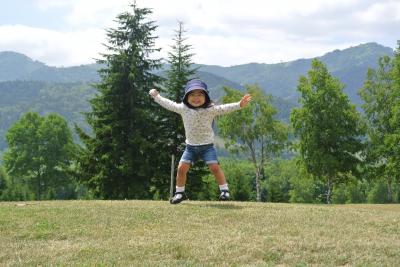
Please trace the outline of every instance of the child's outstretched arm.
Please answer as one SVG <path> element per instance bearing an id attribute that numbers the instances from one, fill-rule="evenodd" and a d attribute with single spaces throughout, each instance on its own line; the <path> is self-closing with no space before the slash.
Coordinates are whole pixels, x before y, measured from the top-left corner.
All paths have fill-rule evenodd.
<path id="1" fill-rule="evenodd" d="M 221 115 L 229 113 L 240 109 L 241 108 L 245 107 L 251 100 L 251 95 L 249 94 L 244 95 L 242 98 L 239 102 L 226 104 L 220 105 L 218 105 L 214 107 L 215 115 Z"/>
<path id="2" fill-rule="evenodd" d="M 179 104 L 166 98 L 162 97 L 156 89 L 151 89 L 149 92 L 149 94 L 153 97 L 155 101 L 163 107 L 169 110 L 180 114 L 183 109 L 183 105 L 181 104 Z"/>

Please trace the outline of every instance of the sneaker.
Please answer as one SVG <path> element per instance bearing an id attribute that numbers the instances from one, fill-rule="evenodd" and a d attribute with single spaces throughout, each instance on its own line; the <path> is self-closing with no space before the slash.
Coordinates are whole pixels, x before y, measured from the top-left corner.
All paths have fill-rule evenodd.
<path id="1" fill-rule="evenodd" d="M 186 194 L 183 192 L 175 192 L 174 197 L 170 199 L 170 203 L 173 204 L 178 204 L 184 200 L 188 199 L 187 198 Z"/>
<path id="2" fill-rule="evenodd" d="M 221 201 L 225 201 L 229 200 L 230 197 L 229 192 L 228 190 L 221 190 L 221 195 L 220 193 L 219 200 Z"/>

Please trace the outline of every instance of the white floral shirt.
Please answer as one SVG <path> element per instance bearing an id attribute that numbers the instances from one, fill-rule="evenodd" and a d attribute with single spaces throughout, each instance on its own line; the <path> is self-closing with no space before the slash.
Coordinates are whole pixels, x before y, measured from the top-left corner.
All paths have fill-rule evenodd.
<path id="1" fill-rule="evenodd" d="M 183 120 L 185 131 L 186 138 L 185 143 L 191 145 L 201 145 L 214 143 L 214 133 L 212 127 L 212 122 L 216 116 L 232 112 L 240 109 L 240 102 L 233 103 L 221 105 L 213 105 L 208 108 L 203 108 L 193 109 L 188 107 L 183 103 L 177 103 L 161 96 L 159 93 L 154 99 L 155 101 L 163 107 L 169 110 L 177 113 L 181 115 Z"/>

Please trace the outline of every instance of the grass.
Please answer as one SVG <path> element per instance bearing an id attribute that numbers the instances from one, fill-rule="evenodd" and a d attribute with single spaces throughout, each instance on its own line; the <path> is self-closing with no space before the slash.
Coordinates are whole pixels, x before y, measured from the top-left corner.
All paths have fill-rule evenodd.
<path id="1" fill-rule="evenodd" d="M 188 201 L 178 205 L 171 205 L 166 202 L 154 201 L 50 201 L 25 203 L 5 202 L 0 203 L 0 266 L 277 266 L 397 266 L 400 262 L 400 205 L 311 205 L 231 202 L 225 203 Z"/>

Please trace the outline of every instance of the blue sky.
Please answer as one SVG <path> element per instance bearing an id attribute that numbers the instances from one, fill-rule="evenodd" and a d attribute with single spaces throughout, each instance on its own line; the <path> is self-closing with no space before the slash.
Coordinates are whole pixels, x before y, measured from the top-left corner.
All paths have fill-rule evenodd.
<path id="1" fill-rule="evenodd" d="M 301 0 L 246 0 L 137 0 L 138 7 L 152 7 L 153 13 L 150 18 L 159 26 L 155 34 L 159 36 L 156 43 L 163 51 L 155 57 L 165 57 L 173 43 L 172 39 L 178 20 L 184 21 L 187 32 L 187 43 L 192 45 L 195 63 L 228 66 L 252 62 L 267 63 L 274 63 L 318 56 L 336 49 L 342 49 L 368 42 L 376 42 L 394 49 L 400 36 L 400 0 Z M 8 0 L 2 2 L 0 12 L 0 51 L 16 51 L 52 66 L 68 66 L 91 63 L 104 51 L 105 29 L 116 26 L 113 21 L 117 14 L 129 10 L 130 0 Z"/>

